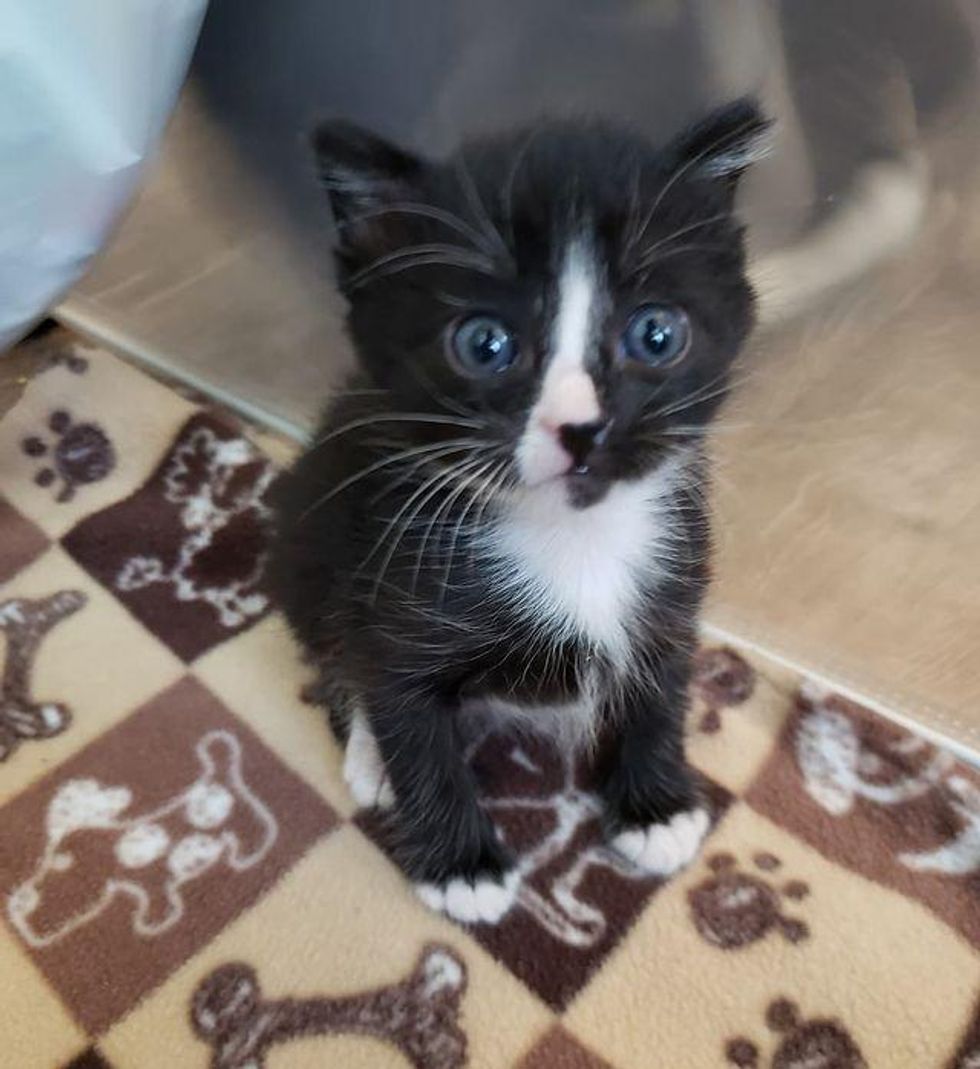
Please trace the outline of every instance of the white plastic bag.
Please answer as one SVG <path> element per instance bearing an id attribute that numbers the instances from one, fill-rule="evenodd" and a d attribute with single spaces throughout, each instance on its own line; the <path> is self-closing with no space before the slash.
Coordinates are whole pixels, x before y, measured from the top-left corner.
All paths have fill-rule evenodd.
<path id="1" fill-rule="evenodd" d="M 0 352 L 15 341 L 80 277 L 134 192 L 144 163 L 158 142 L 182 83 L 208 0 L 4 0 L 0 5 Z"/>

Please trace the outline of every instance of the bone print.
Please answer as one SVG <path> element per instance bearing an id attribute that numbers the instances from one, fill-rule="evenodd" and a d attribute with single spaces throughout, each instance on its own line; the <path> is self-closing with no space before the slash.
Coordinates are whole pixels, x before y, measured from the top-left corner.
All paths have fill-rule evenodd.
<path id="1" fill-rule="evenodd" d="M 395 1045 L 415 1069 L 460 1069 L 467 1061 L 467 1040 L 458 1023 L 460 1004 L 466 985 L 466 965 L 452 948 L 437 943 L 425 946 L 412 972 L 402 982 L 353 995 L 263 1000 L 254 968 L 242 963 L 229 963 L 215 970 L 200 983 L 191 1001 L 191 1023 L 198 1036 L 212 1047 L 211 1069 L 262 1069 L 269 1048 L 302 1037 L 359 1034 L 385 1040 Z"/>
<path id="2" fill-rule="evenodd" d="M 59 702 L 37 702 L 30 697 L 35 659 L 45 636 L 57 624 L 83 607 L 88 599 L 80 591 L 64 590 L 42 599 L 13 598 L 0 603 L 0 629 L 6 636 L 6 650 L 2 680 L 0 684 L 0 762 L 7 760 L 23 740 L 51 737 L 64 731 L 70 723 L 71 715 L 67 705 Z"/>
<path id="3" fill-rule="evenodd" d="M 954 875 L 964 875 L 980 868 L 980 790 L 963 776 L 952 775 L 944 782 L 948 792 L 946 798 L 949 807 L 961 820 L 961 831 L 934 850 L 906 851 L 899 854 L 899 860 L 909 868 L 919 871 L 929 871 Z"/>
<path id="4" fill-rule="evenodd" d="M 720 853 L 707 860 L 712 875 L 688 891 L 688 901 L 695 927 L 705 941 L 727 950 L 745 947 L 765 938 L 771 931 L 779 931 L 792 944 L 808 939 L 809 929 L 803 921 L 786 915 L 783 911 L 782 897 L 799 901 L 808 896 L 809 888 L 803 881 L 791 880 L 778 890 L 771 880 L 740 870 L 733 855 Z M 775 873 L 782 863 L 771 854 L 761 853 L 754 858 L 755 867 L 762 872 Z"/>
<path id="5" fill-rule="evenodd" d="M 176 926 L 184 914 L 183 887 L 221 864 L 234 873 L 251 869 L 263 859 L 276 841 L 279 827 L 271 812 L 244 782 L 241 772 L 241 748 L 238 739 L 228 731 L 215 730 L 201 737 L 195 750 L 202 771 L 191 784 L 156 808 L 131 817 L 124 815 L 134 798 L 128 786 L 105 786 L 93 779 L 75 779 L 62 783 L 48 805 L 45 817 L 46 846 L 30 877 L 11 892 L 7 904 L 7 916 L 26 943 L 33 947 L 48 947 L 98 918 L 119 895 L 133 901 L 132 931 L 142 937 L 156 937 Z"/>
<path id="6" fill-rule="evenodd" d="M 827 812 L 840 818 L 850 813 L 860 799 L 884 808 L 898 807 L 929 795 L 950 815 L 952 824 L 960 829 L 933 849 L 899 852 L 897 860 L 911 870 L 961 876 L 980 869 L 980 789 L 956 771 L 954 757 L 916 736 L 894 730 L 892 738 L 874 743 L 861 737 L 847 700 L 809 684 L 800 695 L 805 708 L 795 738 L 796 758 L 808 795 Z"/>
<path id="7" fill-rule="evenodd" d="M 224 441 L 208 428 L 198 427 L 176 449 L 164 477 L 166 501 L 183 506 L 179 514 L 183 532 L 175 562 L 169 566 L 158 557 L 135 555 L 124 563 L 115 580 L 118 589 L 132 592 L 157 583 L 171 586 L 179 601 L 204 602 L 213 607 L 222 625 L 231 629 L 264 612 L 269 599 L 256 589 L 264 568 L 265 552 L 257 552 L 244 574 L 227 575 L 205 562 L 216 560 L 241 534 L 250 520 L 261 526 L 271 516 L 262 499 L 274 478 L 274 470 L 243 437 Z"/>

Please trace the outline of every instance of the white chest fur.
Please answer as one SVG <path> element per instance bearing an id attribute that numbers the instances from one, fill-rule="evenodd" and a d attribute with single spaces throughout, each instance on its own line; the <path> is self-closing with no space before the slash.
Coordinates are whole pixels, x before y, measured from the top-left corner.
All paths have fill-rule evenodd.
<path id="1" fill-rule="evenodd" d="M 615 484 L 603 501 L 583 510 L 573 509 L 566 500 L 566 487 L 557 480 L 519 495 L 494 528 L 492 551 L 500 566 L 500 578 L 530 617 L 538 618 L 554 630 L 592 642 L 621 665 L 629 659 L 629 628 L 642 589 L 649 589 L 667 570 L 670 535 L 670 498 L 682 474 L 683 460 L 679 457 L 663 464 L 650 477 L 636 482 Z"/>

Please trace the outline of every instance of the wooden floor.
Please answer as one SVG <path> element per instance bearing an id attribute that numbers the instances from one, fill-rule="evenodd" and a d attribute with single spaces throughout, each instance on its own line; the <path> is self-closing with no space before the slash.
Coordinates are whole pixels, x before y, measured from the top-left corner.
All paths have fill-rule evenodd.
<path id="1" fill-rule="evenodd" d="M 917 239 L 871 279 L 849 286 L 789 325 L 762 332 L 745 364 L 745 380 L 718 436 L 718 568 L 708 621 L 724 632 L 811 669 L 980 751 L 980 344 L 980 201 L 939 204 Z M 302 243 L 286 239 L 278 211 L 241 172 L 233 152 L 213 131 L 204 136 L 191 102 L 179 113 L 164 157 L 111 248 L 60 310 L 62 318 L 146 362 L 177 373 L 280 428 L 301 433 L 349 360 L 327 274 Z"/>
<path id="2" fill-rule="evenodd" d="M 921 239 L 876 281 L 855 288 L 791 329 L 761 340 L 746 366 L 746 379 L 717 439 L 718 571 L 708 618 L 730 632 L 821 671 L 980 750 L 980 346 L 979 342 L 980 210 L 975 210 L 972 229 L 962 214 Z"/>

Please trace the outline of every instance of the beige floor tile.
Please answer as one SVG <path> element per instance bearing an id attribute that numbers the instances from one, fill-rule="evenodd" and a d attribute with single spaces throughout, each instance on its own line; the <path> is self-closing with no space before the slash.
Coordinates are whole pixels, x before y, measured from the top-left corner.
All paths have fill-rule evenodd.
<path id="1" fill-rule="evenodd" d="M 342 753 L 329 727 L 325 713 L 301 700 L 300 691 L 312 674 L 300 663 L 299 652 L 281 615 L 274 614 L 243 634 L 218 647 L 195 662 L 194 674 L 251 726 L 280 757 L 328 799 L 334 809 L 345 815 L 353 814 L 355 807 L 341 776 Z"/>
<path id="2" fill-rule="evenodd" d="M 712 839 L 707 855 L 653 900 L 630 938 L 567 1012 L 566 1026 L 621 1069 L 649 1069 L 651 1064 L 693 1069 L 722 1064 L 726 1042 L 742 1036 L 767 1051 L 778 1041 L 766 1029 L 766 1010 L 778 997 L 792 1000 L 805 1018 L 838 1018 L 870 1065 L 899 1069 L 933 1069 L 945 1065 L 967 1023 L 980 975 L 980 958 L 946 926 L 916 904 L 834 866 L 742 805 L 735 808 Z M 707 942 L 696 926 L 687 893 L 712 878 L 707 859 L 723 851 L 730 852 L 742 870 L 778 890 L 794 880 L 807 884 L 806 897 L 772 895 L 756 924 L 742 919 L 743 946 L 724 949 L 717 924 L 705 923 L 716 943 Z M 760 853 L 764 869 L 753 863 Z"/>
<path id="3" fill-rule="evenodd" d="M 718 435 L 717 570 L 707 618 L 728 630 L 829 676 L 980 750 L 980 664 L 975 653 L 980 637 L 980 499 L 976 486 L 980 448 L 980 379 L 976 357 L 977 306 L 973 295 L 980 280 L 980 201 L 974 198 L 953 225 L 937 226 L 880 277 L 854 287 L 789 330 L 759 340 L 746 364 L 747 379 L 725 417 L 731 429 Z"/>
<path id="4" fill-rule="evenodd" d="M 728 706 L 714 707 L 695 689 L 689 720 L 687 748 L 688 758 L 697 768 L 734 793 L 739 793 L 749 786 L 772 751 L 780 726 L 792 708 L 793 689 L 799 677 L 745 660 L 752 675 L 752 693 L 744 702 Z M 716 715 L 714 719 L 717 728 L 706 718 L 712 708 Z M 708 643 L 707 649 L 717 649 L 716 644 Z"/>
<path id="5" fill-rule="evenodd" d="M 60 537 L 87 514 L 99 510 L 129 495 L 148 478 L 180 425 L 194 410 L 194 406 L 113 356 L 101 350 L 85 350 L 89 370 L 79 375 L 60 365 L 43 372 L 30 381 L 18 405 L 7 414 L 0 426 L 0 490 L 15 506 L 53 537 Z M 44 488 L 33 481 L 40 470 L 53 467 L 52 456 L 60 436 L 47 425 L 53 413 L 60 410 L 69 414 L 73 424 L 95 423 L 110 440 L 115 461 L 109 477 L 78 486 L 71 501 L 56 501 L 63 484 L 59 478 Z M 45 445 L 46 454 L 32 457 L 23 452 L 24 441 L 36 437 Z M 112 399 L 123 391 L 127 397 L 127 406 L 112 405 Z"/>
<path id="6" fill-rule="evenodd" d="M 53 626 L 42 642 L 34 662 L 31 693 L 34 700 L 65 703 L 73 719 L 64 732 L 45 739 L 24 741 L 3 764 L 0 779 L 0 801 L 14 796 L 31 780 L 53 767 L 183 675 L 184 665 L 136 622 L 124 608 L 80 568 L 56 545 L 0 589 L 0 599 L 26 598 L 39 599 L 64 590 L 79 591 L 86 600 L 80 609 Z M 6 639 L 0 638 L 0 645 L 6 657 Z"/>
<path id="7" fill-rule="evenodd" d="M 258 904 L 185 966 L 139 1009 L 114 1029 L 101 1044 L 110 1061 L 121 1066 L 139 1065 L 141 1069 L 202 1068 L 208 1063 L 206 1046 L 193 1034 L 187 1019 L 191 997 L 198 984 L 215 968 L 228 962 L 248 962 L 256 971 L 264 998 L 328 996 L 340 997 L 399 982 L 411 973 L 425 943 L 448 945 L 464 962 L 467 976 L 459 1022 L 468 1039 L 471 1069 L 506 1069 L 552 1019 L 548 1010 L 460 929 L 426 910 L 416 899 L 400 875 L 357 829 L 349 825 L 320 844 Z M 268 1064 L 279 1067 L 342 1065 L 346 1069 L 386 1069 L 407 1064 L 391 1048 L 372 1039 L 346 1037 L 311 1040 L 276 1051 Z"/>
<path id="8" fill-rule="evenodd" d="M 46 1069 L 66 1063 L 88 1044 L 84 1034 L 68 1014 L 58 998 L 6 930 L 0 926 L 0 995 L 3 1001 L 3 1034 L 0 1040 L 0 1064 L 15 1069 Z"/>

